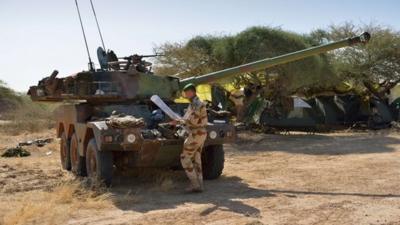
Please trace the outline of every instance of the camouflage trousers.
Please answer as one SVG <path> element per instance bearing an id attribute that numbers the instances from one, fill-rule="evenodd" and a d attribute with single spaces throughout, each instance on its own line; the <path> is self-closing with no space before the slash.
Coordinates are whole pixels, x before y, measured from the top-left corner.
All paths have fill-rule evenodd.
<path id="1" fill-rule="evenodd" d="M 203 189 L 203 178 L 202 171 L 201 154 L 203 146 L 207 136 L 207 131 L 203 128 L 199 129 L 191 130 L 191 131 L 186 139 L 185 138 L 183 149 L 181 156 L 181 163 L 184 170 L 191 183 L 193 188 L 199 189 Z"/>

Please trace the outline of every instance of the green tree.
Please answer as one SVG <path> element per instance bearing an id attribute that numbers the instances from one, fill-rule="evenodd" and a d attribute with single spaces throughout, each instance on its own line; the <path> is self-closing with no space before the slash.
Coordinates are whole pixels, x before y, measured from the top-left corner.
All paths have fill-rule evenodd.
<path id="1" fill-rule="evenodd" d="M 215 71 L 266 58 L 272 57 L 306 48 L 314 45 L 312 38 L 283 30 L 279 28 L 263 27 L 251 27 L 235 35 L 217 36 L 198 36 L 185 43 L 166 43 L 156 48 L 156 51 L 163 53 L 166 57 L 161 57 L 156 63 L 155 71 L 159 74 L 164 75 L 168 75 L 177 74 L 182 77 L 204 74 Z M 335 81 L 333 72 L 327 61 L 325 55 L 311 57 L 303 60 L 248 74 L 240 74 L 235 80 L 236 84 L 258 83 L 264 86 L 268 86 L 268 91 L 279 90 L 280 94 L 289 95 L 300 89 L 312 86 L 326 86 Z M 285 83 L 284 87 L 279 85 Z"/>
<path id="2" fill-rule="evenodd" d="M 386 92 L 400 81 L 400 33 L 392 28 L 387 26 L 376 24 L 370 24 L 358 26 L 350 22 L 337 25 L 332 25 L 323 32 L 319 31 L 314 32 L 314 40 L 318 39 L 321 40 L 325 38 L 333 41 L 341 39 L 368 31 L 372 37 L 369 43 L 365 45 L 358 45 L 351 48 L 340 49 L 330 54 L 331 58 L 331 63 L 340 79 L 350 83 L 357 89 L 364 89 L 378 97 L 383 98 Z"/>
<path id="3" fill-rule="evenodd" d="M 166 43 L 162 45 L 157 47 L 155 51 L 165 56 L 156 58 L 156 63 L 154 67 L 156 74 L 161 75 L 176 75 L 182 78 L 190 76 L 194 74 L 202 74 L 207 72 L 207 65 L 210 60 L 210 56 L 204 52 L 199 49 L 191 48 L 182 43 Z"/>

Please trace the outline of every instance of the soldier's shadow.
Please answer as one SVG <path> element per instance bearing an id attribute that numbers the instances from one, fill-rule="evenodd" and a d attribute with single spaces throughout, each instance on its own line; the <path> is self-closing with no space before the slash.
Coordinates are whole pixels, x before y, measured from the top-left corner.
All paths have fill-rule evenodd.
<path id="1" fill-rule="evenodd" d="M 229 211 L 252 217 L 259 217 L 260 210 L 243 202 L 243 200 L 254 198 L 269 197 L 276 196 L 265 190 L 253 188 L 243 182 L 241 178 L 235 176 L 229 177 L 223 176 L 216 180 L 205 181 L 206 190 L 202 193 L 192 194 L 183 193 L 188 182 L 183 173 L 176 175 L 174 181 L 173 188 L 168 190 L 163 190 L 163 187 L 151 187 L 151 185 L 159 185 L 152 182 L 141 182 L 135 184 L 125 180 L 120 179 L 111 190 L 114 196 L 114 205 L 123 210 L 130 210 L 140 212 L 146 212 L 163 209 L 173 209 L 186 204 L 206 204 L 206 208 L 201 211 L 199 215 L 203 216 L 208 215 L 216 210 Z"/>

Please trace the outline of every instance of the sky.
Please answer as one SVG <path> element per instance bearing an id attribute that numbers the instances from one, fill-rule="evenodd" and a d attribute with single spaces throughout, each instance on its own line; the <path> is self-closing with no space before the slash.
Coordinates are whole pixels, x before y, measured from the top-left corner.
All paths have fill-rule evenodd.
<path id="1" fill-rule="evenodd" d="M 396 0 L 335 0 L 328 1 L 314 0 L 181 0 L 93 0 L 107 49 L 113 49 L 118 56 L 127 56 L 135 53 L 142 54 L 152 54 L 154 47 L 166 42 L 186 41 L 195 36 L 204 34 L 221 35 L 235 34 L 251 26 L 271 26 L 301 33 L 307 33 L 318 28 L 324 28 L 332 24 L 338 24 L 349 21 L 361 24 L 373 22 L 389 26 L 400 31 L 400 1 Z M 88 61 L 74 0 L 0 0 L 0 80 L 4 81 L 13 89 L 23 92 L 56 69 L 60 72 L 59 77 L 67 76 L 79 71 L 86 70 Z M 96 48 L 101 45 L 89 0 L 78 0 L 88 40 L 92 60 L 97 64 Z"/>

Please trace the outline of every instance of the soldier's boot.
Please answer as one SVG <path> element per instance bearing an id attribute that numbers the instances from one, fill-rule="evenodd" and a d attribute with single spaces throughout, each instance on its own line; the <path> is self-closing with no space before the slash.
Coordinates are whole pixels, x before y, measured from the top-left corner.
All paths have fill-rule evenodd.
<path id="1" fill-rule="evenodd" d="M 194 164 L 192 160 L 193 154 L 194 153 L 183 152 L 181 155 L 181 160 L 182 166 L 185 171 L 187 177 L 188 177 L 191 184 L 191 186 L 185 190 L 187 191 L 185 192 L 200 192 L 202 191 L 197 177 L 196 169 L 194 168 Z"/>
<path id="2" fill-rule="evenodd" d="M 203 179 L 202 169 L 201 160 L 201 152 L 199 151 L 200 152 L 196 152 L 194 160 L 194 169 L 196 172 L 197 180 L 199 184 L 199 188 L 202 190 L 204 190 Z"/>
<path id="3" fill-rule="evenodd" d="M 200 189 L 203 191 L 204 191 L 203 176 L 200 172 L 197 177 L 197 178 L 199 185 Z"/>
<path id="4" fill-rule="evenodd" d="M 202 187 L 200 185 L 196 171 L 193 169 L 185 169 L 186 174 L 191 184 L 187 189 L 184 190 L 187 192 L 202 192 Z"/>

